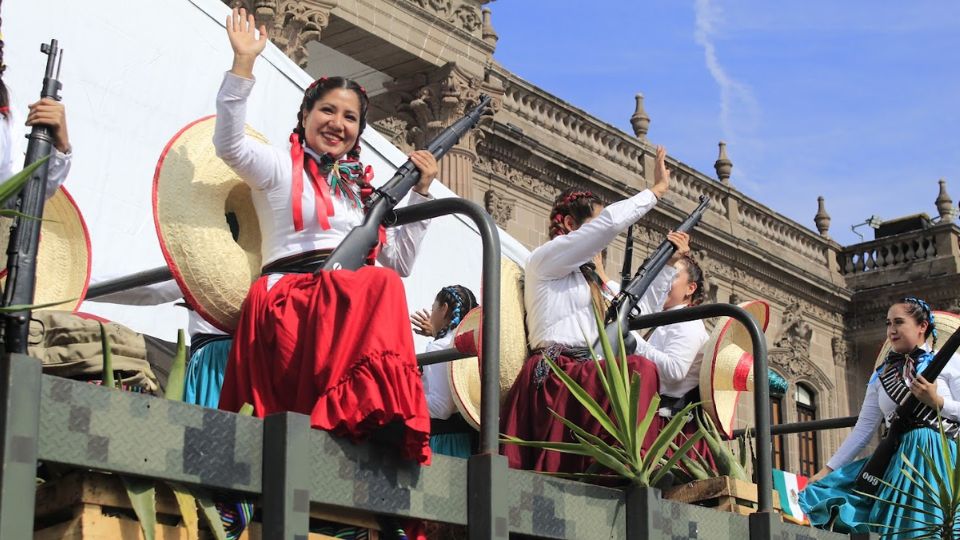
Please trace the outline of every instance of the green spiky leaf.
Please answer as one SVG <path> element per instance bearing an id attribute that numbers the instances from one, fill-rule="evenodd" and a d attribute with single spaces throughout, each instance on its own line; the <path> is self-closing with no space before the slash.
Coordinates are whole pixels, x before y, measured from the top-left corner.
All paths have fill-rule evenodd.
<path id="1" fill-rule="evenodd" d="M 127 492 L 132 507 L 139 521 L 141 529 L 146 540 L 154 540 L 155 536 L 156 520 L 156 492 L 155 485 L 152 481 L 131 477 L 121 476 L 121 479 Z"/>
<path id="2" fill-rule="evenodd" d="M 186 348 L 183 329 L 179 329 L 177 339 L 177 347 L 168 378 L 165 394 L 166 399 L 178 401 L 183 401 L 184 397 L 186 366 Z"/>
<path id="3" fill-rule="evenodd" d="M 113 368 L 111 344 L 105 328 L 102 322 L 97 324 L 99 324 L 101 335 L 102 356 L 103 360 L 102 386 L 109 388 L 115 388 L 116 384 L 113 372 Z"/>

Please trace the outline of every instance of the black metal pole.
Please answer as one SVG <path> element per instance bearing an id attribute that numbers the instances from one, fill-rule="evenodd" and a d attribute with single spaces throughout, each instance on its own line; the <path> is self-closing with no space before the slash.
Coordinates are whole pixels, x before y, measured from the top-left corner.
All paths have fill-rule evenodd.
<path id="1" fill-rule="evenodd" d="M 755 425 L 757 432 L 757 454 L 756 471 L 758 490 L 758 512 L 772 512 L 772 453 L 770 428 L 769 391 L 767 353 L 766 340 L 756 321 L 742 308 L 729 304 L 707 304 L 641 316 L 630 321 L 630 329 L 634 330 L 700 319 L 724 316 L 732 317 L 744 325 L 751 337 L 754 362 L 754 395 Z"/>
<path id="2" fill-rule="evenodd" d="M 469 358 L 476 355 L 463 353 L 455 349 L 445 349 L 447 350 L 442 350 L 423 353 L 417 355 L 417 360 L 419 367 L 436 364 L 445 363 L 462 359 Z"/>
<path id="3" fill-rule="evenodd" d="M 101 282 L 89 288 L 85 297 L 86 300 L 95 300 L 99 297 L 143 286 L 151 285 L 172 279 L 172 273 L 168 266 L 163 266 L 114 279 Z"/>
<path id="4" fill-rule="evenodd" d="M 508 489 L 506 457 L 499 455 L 498 443 L 500 406 L 499 394 L 500 286 L 500 260 L 501 254 L 499 236 L 492 218 L 478 204 L 459 198 L 445 198 L 402 208 L 396 211 L 396 224 L 402 224 L 457 213 L 469 216 L 477 227 L 483 245 L 482 300 L 483 312 L 481 350 L 481 417 L 479 453 L 468 460 L 468 533 L 470 540 L 507 540 L 509 535 L 509 519 L 506 493 Z"/>
<path id="5" fill-rule="evenodd" d="M 857 416 L 852 416 L 848 417 L 843 417 L 785 424 L 772 425 L 770 429 L 771 435 L 781 435 L 826 430 L 846 428 L 854 426 L 858 418 Z M 756 429 L 752 428 L 733 430 L 733 437 L 739 437 L 749 433 L 749 437 L 756 435 Z"/>

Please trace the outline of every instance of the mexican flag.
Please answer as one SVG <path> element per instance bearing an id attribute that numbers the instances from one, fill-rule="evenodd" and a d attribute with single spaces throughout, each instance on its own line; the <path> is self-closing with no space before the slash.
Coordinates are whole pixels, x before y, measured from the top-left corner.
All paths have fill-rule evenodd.
<path id="1" fill-rule="evenodd" d="M 796 474 L 774 469 L 773 474 L 774 487 L 778 492 L 784 519 L 797 524 L 809 524 L 799 505 L 799 492 L 806 486 L 808 479 L 804 476 L 796 475 Z"/>

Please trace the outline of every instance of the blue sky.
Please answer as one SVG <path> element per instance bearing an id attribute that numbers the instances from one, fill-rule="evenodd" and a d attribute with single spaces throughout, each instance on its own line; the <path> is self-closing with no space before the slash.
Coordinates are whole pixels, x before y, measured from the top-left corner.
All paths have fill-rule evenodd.
<path id="1" fill-rule="evenodd" d="M 495 58 L 509 69 L 551 93 L 630 133 L 635 93 L 642 92 L 651 122 L 649 140 L 667 146 L 670 155 L 712 176 L 718 140 L 725 140 L 734 166 L 732 183 L 747 195 L 812 229 L 817 196 L 823 195 L 833 221 L 829 233 L 843 245 L 860 240 L 849 228 L 874 214 L 886 219 L 921 212 L 936 218 L 937 179 L 945 178 L 955 205 L 960 201 L 960 2 L 943 0 L 899 2 L 855 0 L 762 1 L 672 0 L 596 0 L 586 12 L 583 2 L 570 0 L 497 0 L 489 5 L 499 38 Z M 872 239 L 868 228 L 857 229 Z"/>

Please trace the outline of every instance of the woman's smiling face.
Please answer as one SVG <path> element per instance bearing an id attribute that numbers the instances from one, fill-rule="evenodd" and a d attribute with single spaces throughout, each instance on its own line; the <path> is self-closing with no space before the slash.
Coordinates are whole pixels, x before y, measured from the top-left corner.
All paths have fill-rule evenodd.
<path id="1" fill-rule="evenodd" d="M 304 111 L 303 127 L 307 145 L 313 150 L 321 154 L 328 154 L 336 159 L 341 158 L 355 146 L 359 135 L 361 111 L 360 99 L 354 91 L 343 88 L 334 88 L 319 97 L 310 111 Z"/>

